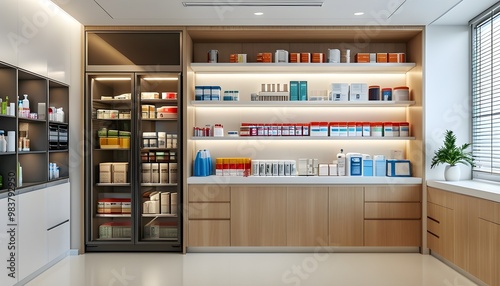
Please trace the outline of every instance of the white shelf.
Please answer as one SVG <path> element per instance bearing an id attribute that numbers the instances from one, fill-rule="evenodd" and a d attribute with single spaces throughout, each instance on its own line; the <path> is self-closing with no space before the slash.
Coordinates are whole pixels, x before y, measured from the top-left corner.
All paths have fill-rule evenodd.
<path id="1" fill-rule="evenodd" d="M 223 184 L 221 185 L 229 184 L 242 185 L 251 184 L 278 185 L 295 185 L 299 184 L 314 185 L 333 185 L 339 184 L 360 185 L 383 184 L 410 185 L 422 183 L 422 178 L 412 177 L 374 177 L 352 176 L 308 176 L 268 177 L 256 177 L 252 176 L 248 177 L 234 177 L 212 176 L 206 177 L 189 177 L 187 181 L 188 184 Z"/>
<path id="2" fill-rule="evenodd" d="M 96 217 L 100 217 L 115 218 L 130 218 L 131 216 L 131 214 L 96 214 Z"/>
<path id="3" fill-rule="evenodd" d="M 406 107 L 415 105 L 415 101 L 366 101 L 362 102 L 348 101 L 191 101 L 191 105 L 197 107 L 260 107 L 311 107 L 385 107 Z"/>
<path id="4" fill-rule="evenodd" d="M 142 214 L 142 217 L 146 217 L 150 218 L 159 217 L 159 218 L 164 217 L 174 217 L 174 218 L 178 216 L 175 214 Z"/>
<path id="5" fill-rule="evenodd" d="M 153 183 L 141 183 L 141 187 L 155 187 L 172 186 L 177 186 L 177 184 L 169 184 Z"/>
<path id="6" fill-rule="evenodd" d="M 392 73 L 405 74 L 417 65 L 414 63 L 192 63 L 191 68 L 194 72 L 201 73 L 222 73 L 226 72 L 251 73 L 308 73 L 312 72 L 317 73 L 375 73 L 379 74 L 384 73 Z"/>
<path id="7" fill-rule="evenodd" d="M 376 137 L 344 136 L 340 137 L 322 136 L 275 136 L 226 136 L 224 137 L 192 137 L 191 140 L 200 141 L 235 141 L 258 140 L 280 141 L 295 140 L 316 140 L 320 141 L 349 140 L 365 140 L 367 141 L 372 140 L 383 141 L 406 140 L 415 140 L 415 137 Z"/>

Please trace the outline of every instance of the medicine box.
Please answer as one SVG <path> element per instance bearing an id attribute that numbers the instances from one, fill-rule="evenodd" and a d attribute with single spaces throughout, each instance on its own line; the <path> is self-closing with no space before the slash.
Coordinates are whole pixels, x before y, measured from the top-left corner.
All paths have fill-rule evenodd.
<path id="1" fill-rule="evenodd" d="M 363 176 L 373 176 L 373 160 L 371 159 L 363 159 Z"/>
<path id="2" fill-rule="evenodd" d="M 168 171 L 169 179 L 169 184 L 177 184 L 178 179 L 177 176 L 177 163 L 169 163 L 168 166 L 169 173 Z"/>
<path id="3" fill-rule="evenodd" d="M 386 164 L 387 167 L 386 172 L 387 170 L 387 176 L 392 177 L 411 177 L 411 164 L 409 160 L 399 160 L 389 159 Z"/>
<path id="4" fill-rule="evenodd" d="M 352 101 L 368 101 L 368 85 L 365 83 L 352 83 L 350 86 L 349 100 Z"/>
<path id="5" fill-rule="evenodd" d="M 308 88 L 307 81 L 300 81 L 299 84 L 299 100 L 302 101 L 307 101 L 308 99 Z"/>
<path id="6" fill-rule="evenodd" d="M 164 193 L 160 193 L 160 212 L 163 214 L 169 214 L 170 212 L 170 192 L 162 192 Z"/>
<path id="7" fill-rule="evenodd" d="M 151 163 L 151 183 L 156 184 L 158 184 L 160 181 L 159 164 L 157 163 Z"/>
<path id="8" fill-rule="evenodd" d="M 150 183 L 152 182 L 151 175 L 151 163 L 142 163 L 142 183 Z"/>
<path id="9" fill-rule="evenodd" d="M 127 183 L 128 181 L 127 176 L 128 178 L 128 163 L 113 163 L 112 167 L 113 171 L 112 180 L 113 183 Z"/>
<path id="10" fill-rule="evenodd" d="M 99 166 L 99 174 L 100 174 L 99 178 L 99 182 L 102 183 L 111 183 L 112 181 L 112 163 L 100 163 Z"/>
<path id="11" fill-rule="evenodd" d="M 290 81 L 290 101 L 298 101 L 299 99 L 299 82 L 297 81 Z"/>
<path id="12" fill-rule="evenodd" d="M 356 53 L 355 59 L 357 63 L 369 63 L 370 61 L 370 54 L 368 53 L 358 53 L 357 55 Z"/>

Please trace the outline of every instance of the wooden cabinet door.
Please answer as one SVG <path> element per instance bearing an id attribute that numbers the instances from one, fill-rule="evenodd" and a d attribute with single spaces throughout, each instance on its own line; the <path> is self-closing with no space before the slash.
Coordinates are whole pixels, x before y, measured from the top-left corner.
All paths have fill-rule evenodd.
<path id="1" fill-rule="evenodd" d="M 287 245 L 286 232 L 286 217 L 287 213 L 286 209 L 287 199 L 286 187 L 248 186 L 236 186 L 231 188 L 231 246 L 283 246 Z"/>
<path id="2" fill-rule="evenodd" d="M 324 246 L 328 245 L 328 187 L 287 187 L 287 246 Z"/>
<path id="3" fill-rule="evenodd" d="M 230 202 L 230 186 L 208 185 L 189 185 L 188 194 L 188 202 Z"/>
<path id="4" fill-rule="evenodd" d="M 480 258 L 478 253 L 479 251 L 479 226 L 476 219 L 479 217 L 479 199 L 462 195 L 454 195 L 455 205 L 454 211 L 455 221 L 455 240 L 454 263 L 471 274 L 477 277 L 479 274 L 479 262 Z"/>
<path id="5" fill-rule="evenodd" d="M 364 234 L 364 228 L 363 224 L 364 216 L 363 212 L 364 202 L 364 198 L 363 187 L 352 187 L 348 186 L 344 187 L 341 186 L 337 187 L 329 187 L 329 245 L 336 246 L 363 246 Z"/>
<path id="6" fill-rule="evenodd" d="M 427 231 L 428 247 L 433 251 L 451 262 L 454 261 L 454 210 L 440 206 L 429 202 L 427 205 Z"/>
<path id="7" fill-rule="evenodd" d="M 365 220 L 365 237 L 364 241 L 366 246 L 378 246 L 383 247 L 387 246 L 392 247 L 421 247 L 421 220 Z"/>
<path id="8" fill-rule="evenodd" d="M 193 247 L 200 246 L 198 247 L 209 246 L 230 246 L 230 220 L 189 220 L 188 225 L 188 246 Z"/>

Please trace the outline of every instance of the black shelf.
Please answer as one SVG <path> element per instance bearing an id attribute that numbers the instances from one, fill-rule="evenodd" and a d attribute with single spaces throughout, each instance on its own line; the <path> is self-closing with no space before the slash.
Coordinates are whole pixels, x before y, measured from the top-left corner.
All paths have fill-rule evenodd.
<path id="1" fill-rule="evenodd" d="M 69 124 L 64 122 L 50 121 L 49 120 L 49 125 L 64 126 L 69 126 Z"/>
<path id="2" fill-rule="evenodd" d="M 19 151 L 18 154 L 21 155 L 37 154 L 44 154 L 48 152 L 46 151 Z"/>
<path id="3" fill-rule="evenodd" d="M 150 104 L 148 103 L 155 104 L 168 104 L 172 106 L 176 106 L 178 104 L 178 100 L 176 99 L 168 100 L 170 99 L 141 99 L 141 104 Z"/>
<path id="4" fill-rule="evenodd" d="M 145 121 L 176 121 L 179 119 L 177 118 L 172 118 L 174 119 L 166 118 L 168 119 L 156 118 L 144 118 L 140 120 Z"/>
<path id="5" fill-rule="evenodd" d="M 1 114 L 0 113 L 0 117 L 6 119 L 10 119 L 8 118 L 15 119 L 16 117 L 16 116 Z"/>
<path id="6" fill-rule="evenodd" d="M 49 153 L 62 153 L 69 152 L 69 149 L 62 149 L 58 150 L 49 150 Z"/>
<path id="7" fill-rule="evenodd" d="M 0 152 L 0 156 L 14 155 L 17 153 L 15 152 Z"/>
<path id="8" fill-rule="evenodd" d="M 21 121 L 25 122 L 40 123 L 45 123 L 48 122 L 44 119 L 34 119 L 22 117 L 19 117 L 18 120 Z"/>

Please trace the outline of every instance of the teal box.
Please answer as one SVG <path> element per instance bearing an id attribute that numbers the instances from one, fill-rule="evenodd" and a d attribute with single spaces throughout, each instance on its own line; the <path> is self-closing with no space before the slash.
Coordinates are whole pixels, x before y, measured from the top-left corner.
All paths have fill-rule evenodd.
<path id="1" fill-rule="evenodd" d="M 373 160 L 363 160 L 363 176 L 373 176 Z"/>
<path id="2" fill-rule="evenodd" d="M 306 101 L 308 100 L 307 87 L 307 81 L 300 81 L 299 84 L 299 100 L 302 101 Z"/>
<path id="3" fill-rule="evenodd" d="M 299 99 L 299 82 L 297 81 L 290 81 L 290 101 L 298 101 Z"/>

